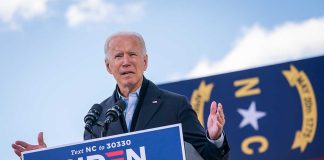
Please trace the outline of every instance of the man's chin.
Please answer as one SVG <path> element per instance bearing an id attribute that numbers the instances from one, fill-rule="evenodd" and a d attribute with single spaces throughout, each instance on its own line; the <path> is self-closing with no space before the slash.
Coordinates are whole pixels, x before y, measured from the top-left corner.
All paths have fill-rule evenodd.
<path id="1" fill-rule="evenodd" d="M 122 83 L 124 87 L 131 88 L 133 88 L 135 86 L 135 82 L 131 80 L 126 80 L 128 81 L 125 81 Z"/>

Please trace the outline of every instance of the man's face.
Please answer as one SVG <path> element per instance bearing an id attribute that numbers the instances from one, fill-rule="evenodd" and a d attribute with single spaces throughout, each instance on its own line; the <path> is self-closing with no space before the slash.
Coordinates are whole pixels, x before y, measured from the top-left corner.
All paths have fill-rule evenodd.
<path id="1" fill-rule="evenodd" d="M 105 61 L 108 72 L 113 75 L 116 80 L 118 85 L 121 90 L 128 88 L 129 92 L 133 92 L 140 87 L 143 79 L 143 74 L 147 67 L 147 63 L 148 59 L 146 54 L 143 54 L 143 50 L 141 45 L 137 37 L 129 35 L 122 35 L 120 36 L 113 37 L 110 41 L 108 45 L 108 61 L 106 57 Z M 128 96 L 127 94 L 123 96 Z"/>

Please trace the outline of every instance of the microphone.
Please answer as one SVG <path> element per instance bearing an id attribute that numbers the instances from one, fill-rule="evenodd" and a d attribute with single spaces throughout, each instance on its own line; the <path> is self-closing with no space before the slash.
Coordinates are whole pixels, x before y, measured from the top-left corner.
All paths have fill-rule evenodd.
<path id="1" fill-rule="evenodd" d="M 106 124 L 110 124 L 112 122 L 117 121 L 120 115 L 123 114 L 124 109 L 125 111 L 126 106 L 125 102 L 122 100 L 118 100 L 114 106 L 107 110 L 106 114 L 105 115 L 106 118 L 104 122 Z"/>
<path id="2" fill-rule="evenodd" d="M 97 136 L 93 133 L 92 128 L 96 123 L 102 111 L 103 110 L 101 105 L 99 104 L 94 104 L 90 110 L 89 110 L 88 114 L 84 117 L 85 127 L 86 130 L 97 138 Z"/>

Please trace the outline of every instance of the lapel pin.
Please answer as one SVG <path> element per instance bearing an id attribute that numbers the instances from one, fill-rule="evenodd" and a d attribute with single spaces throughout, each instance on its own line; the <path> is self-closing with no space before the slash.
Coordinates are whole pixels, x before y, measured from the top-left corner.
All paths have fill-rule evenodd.
<path id="1" fill-rule="evenodd" d="M 151 102 L 154 104 L 158 103 L 157 102 L 156 100 Z"/>

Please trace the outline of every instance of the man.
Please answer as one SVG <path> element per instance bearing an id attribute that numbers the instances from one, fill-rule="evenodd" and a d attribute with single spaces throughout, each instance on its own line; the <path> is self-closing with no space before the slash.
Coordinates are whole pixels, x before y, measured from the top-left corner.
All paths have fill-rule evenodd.
<path id="1" fill-rule="evenodd" d="M 119 120 L 110 124 L 108 130 L 107 136 L 158 127 L 178 123 L 182 124 L 184 139 L 186 142 L 191 143 L 204 159 L 225 159 L 228 157 L 229 147 L 223 129 L 225 121 L 222 105 L 212 101 L 207 124 L 207 131 L 205 131 L 198 121 L 196 114 L 192 109 L 187 99 L 183 96 L 159 88 L 153 83 L 144 77 L 144 72 L 148 66 L 148 56 L 146 52 L 145 42 L 140 34 L 131 32 L 121 32 L 113 35 L 107 39 L 105 46 L 105 62 L 108 72 L 113 75 L 117 83 L 116 88 L 112 96 L 101 103 L 105 112 L 111 107 L 120 99 L 126 101 L 127 107 Z M 20 156 L 22 151 L 45 147 L 47 147 L 43 140 L 42 134 L 39 134 L 39 145 L 31 145 L 22 141 L 18 141 L 12 145 L 16 154 Z M 95 134 L 100 135 L 102 128 L 94 126 L 93 130 Z M 95 138 L 89 133 L 85 131 L 84 136 L 85 140 Z M 98 121 L 104 121 L 105 116 L 102 112 Z"/>

